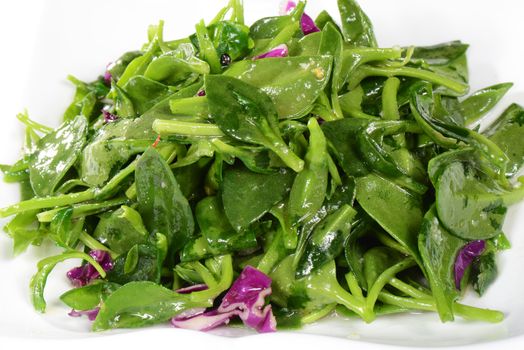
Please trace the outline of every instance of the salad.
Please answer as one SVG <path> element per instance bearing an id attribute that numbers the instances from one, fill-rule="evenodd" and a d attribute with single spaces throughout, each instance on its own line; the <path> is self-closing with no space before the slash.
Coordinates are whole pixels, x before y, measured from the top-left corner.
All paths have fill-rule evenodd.
<path id="1" fill-rule="evenodd" d="M 59 298 L 71 309 L 71 317 L 87 316 L 95 331 L 170 323 L 175 327 L 206 331 L 235 321 L 260 333 L 300 327 L 335 313 L 369 322 L 385 314 L 430 311 L 444 323 L 458 318 L 489 322 L 503 321 L 503 312 L 464 305 L 459 301 L 469 287 L 482 296 L 497 277 L 497 254 L 511 246 L 502 228 L 507 208 L 524 197 L 523 179 L 517 176 L 524 163 L 524 108 L 512 103 L 494 123 L 480 130 L 479 122 L 501 99 L 513 84 L 503 83 L 470 93 L 466 58 L 467 44 L 455 41 L 427 47 L 379 48 L 370 19 L 354 0 L 338 0 L 340 21 L 324 11 L 314 19 L 307 14 L 305 1 L 284 3 L 279 15 L 245 24 L 242 0 L 232 0 L 210 21 L 196 23 L 194 35 L 170 41 L 163 36 L 163 21 L 149 28 L 147 43 L 137 51 L 126 52 L 91 83 L 68 77 L 76 87 L 74 99 L 63 115 L 63 122 L 56 130 L 35 122 L 24 112 L 17 117 L 26 127 L 23 155 L 14 165 L 0 165 L 5 181 L 20 183 L 22 201 L 0 210 L 0 217 L 13 217 L 4 229 L 13 240 L 15 255 L 48 240 L 63 248 L 63 253 L 42 259 L 30 283 L 31 299 L 36 311 L 45 312 L 44 291 L 48 276 L 59 262 L 81 258 L 82 264 L 66 273 L 72 287 Z"/>

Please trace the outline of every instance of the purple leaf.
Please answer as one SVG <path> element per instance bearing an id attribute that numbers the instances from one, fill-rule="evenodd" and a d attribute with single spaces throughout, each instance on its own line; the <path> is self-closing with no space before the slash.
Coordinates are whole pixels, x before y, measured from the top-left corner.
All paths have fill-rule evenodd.
<path id="1" fill-rule="evenodd" d="M 483 240 L 477 240 L 468 243 L 460 250 L 457 256 L 454 266 L 455 284 L 457 289 L 461 290 L 460 289 L 461 282 L 465 272 L 471 264 L 475 258 L 481 255 L 484 251 L 487 243 Z"/>
<path id="2" fill-rule="evenodd" d="M 99 312 L 100 308 L 98 307 L 95 308 L 91 310 L 80 311 L 72 310 L 71 311 L 71 312 L 67 314 L 72 317 L 76 317 L 87 316 L 90 321 L 94 321 L 96 318 Z"/>
<path id="3" fill-rule="evenodd" d="M 253 59 L 255 60 L 264 58 L 279 57 L 287 57 L 289 53 L 287 45 L 283 44 L 282 44 L 278 46 L 270 50 L 270 51 L 254 57 Z"/>
<path id="4" fill-rule="evenodd" d="M 101 276 L 92 264 L 88 263 L 87 264 L 74 268 L 67 272 L 67 276 L 74 286 L 79 287 L 89 284 L 92 280 L 96 279 Z M 100 264 L 104 271 L 110 271 L 113 267 L 113 263 L 111 257 L 108 252 L 100 250 L 93 250 L 88 253 L 94 260 Z"/>
<path id="5" fill-rule="evenodd" d="M 176 327 L 197 330 L 206 331 L 228 323 L 232 317 L 236 316 L 240 317 L 244 324 L 262 333 L 276 331 L 276 321 L 271 309 L 271 305 L 266 305 L 265 298 L 271 294 L 271 279 L 266 275 L 260 271 L 248 265 L 233 283 L 217 309 L 201 313 L 195 312 L 190 315 L 180 315 L 172 319 L 172 324 Z"/>

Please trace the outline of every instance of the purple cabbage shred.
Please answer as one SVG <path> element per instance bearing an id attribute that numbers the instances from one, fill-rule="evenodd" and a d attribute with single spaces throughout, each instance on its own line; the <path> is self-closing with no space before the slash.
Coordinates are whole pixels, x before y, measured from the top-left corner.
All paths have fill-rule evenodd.
<path id="1" fill-rule="evenodd" d="M 67 277 L 75 287 L 80 287 L 84 286 L 88 284 L 92 281 L 100 277 L 100 275 L 93 265 L 89 263 L 72 269 L 67 272 Z M 104 271 L 110 271 L 113 267 L 113 262 L 108 252 L 101 250 L 93 250 L 88 253 L 94 260 L 100 264 Z"/>
<path id="2" fill-rule="evenodd" d="M 201 97 L 206 96 L 206 94 L 205 90 L 199 90 L 197 94 L 197 96 Z"/>
<path id="3" fill-rule="evenodd" d="M 465 272 L 472 263 L 476 257 L 480 256 L 484 251 L 487 243 L 483 240 L 477 240 L 468 243 L 460 250 L 457 256 L 454 266 L 454 270 L 455 282 L 456 288 L 460 290 L 461 282 Z"/>
<path id="4" fill-rule="evenodd" d="M 116 121 L 118 118 L 118 116 L 111 113 L 105 110 L 102 110 L 103 115 L 105 124 L 106 123 L 110 123 Z"/>
<path id="5" fill-rule="evenodd" d="M 90 321 L 94 321 L 96 318 L 99 312 L 100 308 L 98 307 L 95 308 L 91 310 L 79 311 L 77 311 L 73 309 L 68 315 L 72 317 L 76 317 L 87 316 Z"/>
<path id="6" fill-rule="evenodd" d="M 261 333 L 276 332 L 276 321 L 271 309 L 271 305 L 266 305 L 265 298 L 271 294 L 271 279 L 266 275 L 260 271 L 248 265 L 233 283 L 231 287 L 224 297 L 221 303 L 217 309 L 205 312 L 201 310 L 193 312 L 179 315 L 171 320 L 172 324 L 178 328 L 190 329 L 204 331 L 210 330 L 222 325 L 228 324 L 231 318 L 238 316 L 243 322 L 247 326 L 256 330 Z"/>
<path id="7" fill-rule="evenodd" d="M 107 64 L 105 72 L 103 78 L 106 85 L 110 86 L 111 84 L 112 79 L 112 75 L 110 71 L 110 70 L 113 65 L 113 63 L 108 63 L 110 64 Z"/>
<path id="8" fill-rule="evenodd" d="M 289 53 L 289 51 L 287 45 L 283 44 L 282 44 L 278 46 L 265 53 L 262 54 L 254 57 L 255 60 L 264 58 L 283 57 L 287 57 Z"/>

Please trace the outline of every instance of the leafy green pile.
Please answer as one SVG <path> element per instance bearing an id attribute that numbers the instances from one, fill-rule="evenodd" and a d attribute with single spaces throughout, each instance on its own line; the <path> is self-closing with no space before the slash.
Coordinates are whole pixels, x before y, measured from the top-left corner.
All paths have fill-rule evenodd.
<path id="1" fill-rule="evenodd" d="M 89 84 L 71 77 L 77 92 L 56 131 L 20 115 L 27 129 L 23 157 L 12 166 L 2 166 L 5 181 L 21 183 L 22 202 L 0 210 L 0 217 L 15 216 L 4 228 L 13 239 L 15 254 L 49 239 L 65 251 L 41 261 L 30 285 L 36 310 L 45 311 L 44 289 L 47 277 L 56 264 L 67 259 L 84 259 L 84 265 L 70 274 L 71 279 L 85 278 L 60 298 L 75 311 L 99 310 L 92 328 L 98 330 L 163 323 L 184 311 L 215 306 L 241 270 L 251 265 L 272 278 L 271 303 L 279 327 L 297 327 L 315 321 L 333 312 L 359 317 L 369 323 L 379 315 L 420 310 L 437 312 L 443 322 L 457 317 L 498 323 L 503 317 L 501 312 L 474 308 L 457 302 L 469 284 L 481 295 L 497 275 L 496 254 L 510 245 L 501 229 L 508 206 L 524 198 L 524 188 L 511 181 L 524 163 L 524 108 L 513 103 L 485 132 L 473 126 L 502 99 L 512 84 L 497 84 L 464 97 L 468 93 L 467 45 L 457 41 L 427 47 L 379 48 L 369 19 L 354 0 L 338 0 L 342 25 L 338 25 L 325 10 L 304 33 L 304 1 L 290 7 L 287 14 L 258 20 L 250 27 L 245 25 L 241 0 L 232 0 L 210 23 L 199 22 L 191 37 L 169 41 L 163 39 L 163 22 L 149 28 L 149 40 L 140 51 L 128 52 L 109 66 L 106 75 Z M 203 284 L 207 286 L 186 294 L 174 292 L 181 288 Z M 100 253 L 109 254 L 110 261 L 103 266 Z"/>

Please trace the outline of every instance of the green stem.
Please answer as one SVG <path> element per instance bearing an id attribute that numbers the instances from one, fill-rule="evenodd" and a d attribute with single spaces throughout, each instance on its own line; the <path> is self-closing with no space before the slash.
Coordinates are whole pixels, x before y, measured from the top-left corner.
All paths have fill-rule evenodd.
<path id="1" fill-rule="evenodd" d="M 419 299 L 430 299 L 432 295 L 429 295 L 410 285 L 396 278 L 391 278 L 389 282 L 389 284 L 397 289 L 402 292 L 414 298 Z"/>
<path id="2" fill-rule="evenodd" d="M 358 282 L 356 277 L 353 272 L 348 272 L 345 276 L 346 281 L 352 295 L 356 298 L 362 301 L 366 300 L 365 299 L 361 288 Z"/>
<path id="3" fill-rule="evenodd" d="M 117 174 L 103 187 L 99 189 L 93 188 L 80 192 L 40 198 L 34 198 L 20 202 L 11 206 L 0 209 L 0 217 L 5 217 L 29 210 L 34 210 L 48 208 L 67 206 L 95 199 L 104 199 L 112 193 L 123 180 L 135 170 L 137 161 L 135 160 Z"/>
<path id="4" fill-rule="evenodd" d="M 221 71 L 221 67 L 220 60 L 217 53 L 216 49 L 213 44 L 210 38 L 205 24 L 202 19 L 195 27 L 196 31 L 196 35 L 199 43 L 200 51 L 200 58 L 205 61 L 209 63 L 211 69 L 211 73 L 218 73 Z"/>
<path id="5" fill-rule="evenodd" d="M 233 280 L 233 272 L 232 259 L 230 255 L 225 255 L 222 262 L 221 267 L 221 278 L 219 282 L 215 284 L 215 286 L 206 290 L 191 293 L 191 300 L 199 302 L 205 301 L 207 300 L 211 306 L 213 304 L 213 300 L 221 293 L 229 288 Z"/>
<path id="6" fill-rule="evenodd" d="M 25 113 L 20 113 L 17 115 L 17 119 L 21 122 L 27 127 L 42 133 L 45 134 L 49 133 L 53 131 L 53 129 L 37 122 L 32 120 L 28 117 L 27 112 L 23 112 Z"/>
<path id="7" fill-rule="evenodd" d="M 381 291 L 378 299 L 384 303 L 390 304 L 405 308 L 417 310 L 430 311 L 436 311 L 436 307 L 435 303 L 433 299 L 417 299 L 401 297 L 397 296 L 385 291 Z"/>
<path id="8" fill-rule="evenodd" d="M 273 240 L 264 254 L 262 258 L 257 265 L 257 269 L 261 271 L 266 274 L 270 274 L 273 269 L 278 262 L 283 258 L 280 253 L 283 249 L 284 245 L 283 238 L 283 231 L 280 227 L 275 234 L 275 236 Z"/>
<path id="9" fill-rule="evenodd" d="M 400 85 L 400 81 L 397 77 L 392 77 L 387 79 L 384 85 L 382 96 L 383 116 L 384 119 L 393 120 L 400 120 L 400 114 L 398 108 L 398 103 L 397 98 L 398 90 Z"/>
<path id="10" fill-rule="evenodd" d="M 504 318 L 504 314 L 499 311 L 479 308 L 465 305 L 458 303 L 454 303 L 454 312 L 459 316 L 467 320 L 483 321 L 485 322 L 496 323 L 501 322 Z M 433 299 L 418 299 L 399 297 L 387 292 L 382 291 L 378 299 L 383 302 L 401 307 L 417 310 L 427 311 L 431 311 L 435 312 L 437 309 Z"/>
<path id="11" fill-rule="evenodd" d="M 332 294 L 335 299 L 338 303 L 343 305 L 347 308 L 353 311 L 357 314 L 367 323 L 368 323 L 374 320 L 375 316 L 372 310 L 368 309 L 365 302 L 358 299 L 354 296 L 347 292 L 346 290 L 339 286 Z"/>
<path id="12" fill-rule="evenodd" d="M 411 67 L 378 67 L 366 65 L 361 65 L 350 80 L 350 89 L 354 88 L 364 79 L 370 76 L 377 76 L 390 77 L 401 76 L 415 78 L 423 80 L 446 87 L 456 92 L 461 95 L 467 93 L 469 87 L 467 84 L 461 83 L 446 77 L 427 70 L 419 69 Z"/>
<path id="13" fill-rule="evenodd" d="M 207 98 L 204 96 L 200 96 L 196 97 L 192 97 L 177 99 L 170 100 L 169 104 L 171 112 L 176 115 L 184 115 L 197 117 L 207 119 L 209 114 L 209 110 Z"/>
<path id="14" fill-rule="evenodd" d="M 62 206 L 66 206 L 94 199 L 95 195 L 95 189 L 90 189 L 85 191 L 71 194 L 40 198 L 34 198 L 29 200 L 23 201 L 8 207 L 0 209 L 0 217 L 5 217 L 25 211 Z"/>
<path id="15" fill-rule="evenodd" d="M 102 244 L 86 232 L 84 231 L 83 230 L 80 234 L 79 239 L 84 245 L 92 250 L 101 250 L 106 251 L 110 254 L 112 259 L 116 259 L 118 256 L 118 254 L 114 252 Z"/>
<path id="16" fill-rule="evenodd" d="M 501 311 L 487 309 L 483 309 L 461 304 L 456 302 L 454 305 L 454 312 L 458 315 L 467 320 L 475 320 L 488 322 L 493 323 L 498 323 L 504 320 L 504 315 Z"/>
<path id="17" fill-rule="evenodd" d="M 411 267 L 416 266 L 416 262 L 411 258 L 407 258 L 387 269 L 379 276 L 370 289 L 367 296 L 366 302 L 366 306 L 368 310 L 373 310 L 376 302 L 381 292 L 385 286 L 396 274 Z"/>
<path id="18" fill-rule="evenodd" d="M 296 172 L 302 171 L 304 167 L 304 161 L 297 156 L 287 145 L 283 140 L 277 137 L 272 134 L 267 134 L 266 137 L 269 140 L 265 146 L 275 153 L 285 164 Z"/>
<path id="19" fill-rule="evenodd" d="M 325 317 L 335 310 L 335 309 L 337 305 L 338 304 L 334 303 L 333 304 L 329 304 L 317 311 L 312 312 L 302 318 L 301 321 L 302 324 L 310 324 L 315 322 Z"/>
<path id="20" fill-rule="evenodd" d="M 161 135 L 166 135 L 173 134 L 178 135 L 201 136 L 216 137 L 220 137 L 224 136 L 224 134 L 219 127 L 213 124 L 205 123 L 197 123 L 180 121 L 170 120 L 162 120 L 158 119 L 153 122 L 153 130 Z"/>
<path id="21" fill-rule="evenodd" d="M 124 198 L 119 198 L 97 203 L 80 204 L 73 207 L 72 218 L 76 218 L 84 216 L 92 215 L 109 209 L 112 207 L 119 206 L 128 203 L 128 199 Z M 63 207 L 50 210 L 37 214 L 38 222 L 51 222 L 55 215 L 60 211 L 66 208 Z"/>

